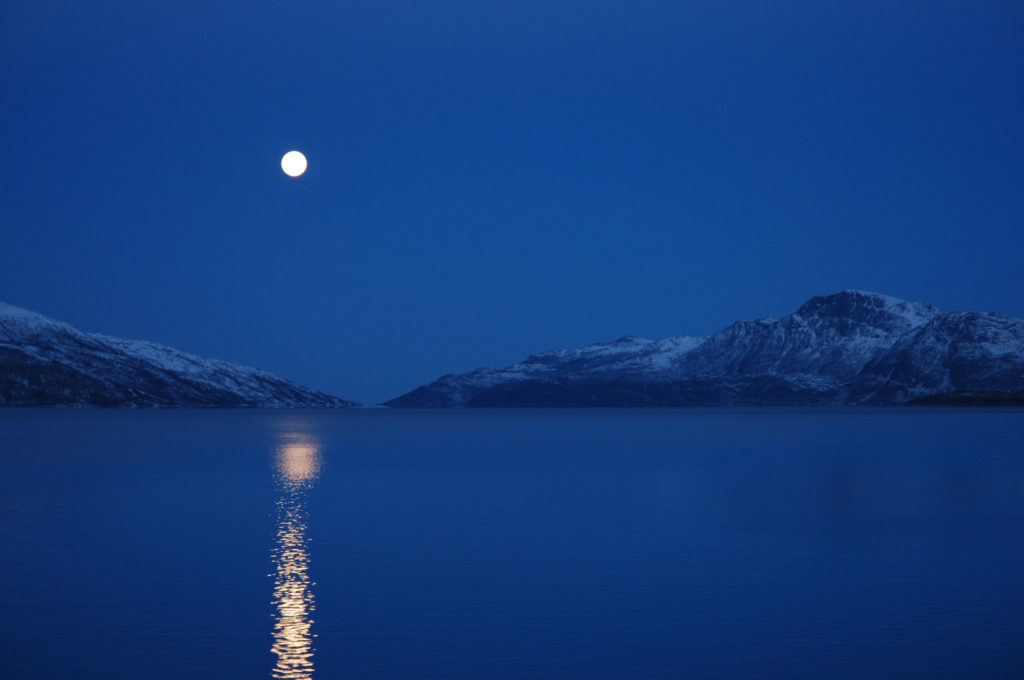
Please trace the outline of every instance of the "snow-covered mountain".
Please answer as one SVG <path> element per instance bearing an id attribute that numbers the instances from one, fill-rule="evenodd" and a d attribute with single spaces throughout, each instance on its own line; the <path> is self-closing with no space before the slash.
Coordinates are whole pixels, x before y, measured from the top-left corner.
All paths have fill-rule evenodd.
<path id="1" fill-rule="evenodd" d="M 357 404 L 288 381 L 262 370 L 188 354 L 160 344 L 82 332 L 62 321 L 11 305 L 0 302 L 0 405 L 42 405 L 213 406 L 308 407 L 345 407 Z"/>
<path id="2" fill-rule="evenodd" d="M 849 290 L 833 295 L 812 298 L 789 316 L 737 322 L 710 337 L 673 337 L 657 341 L 626 337 L 615 342 L 533 355 L 522 362 L 501 369 L 483 368 L 462 375 L 448 375 L 385 403 L 393 407 L 538 406 L 779 405 L 894 404 L 923 399 L 971 402 L 1024 400 L 1024 320 L 983 312 L 945 313 L 930 305 L 857 290 Z"/>

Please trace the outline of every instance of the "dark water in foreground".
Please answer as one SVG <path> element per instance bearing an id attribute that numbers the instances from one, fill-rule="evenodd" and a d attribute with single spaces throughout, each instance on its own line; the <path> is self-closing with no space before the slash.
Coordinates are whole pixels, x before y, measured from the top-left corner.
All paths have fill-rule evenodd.
<path id="1" fill-rule="evenodd" d="M 579 411 L 345 412 L 0 410 L 0 624 L 1 678 L 725 678 L 1021 677 L 1024 673 L 1024 413 L 1017 411 L 692 411 Z"/>

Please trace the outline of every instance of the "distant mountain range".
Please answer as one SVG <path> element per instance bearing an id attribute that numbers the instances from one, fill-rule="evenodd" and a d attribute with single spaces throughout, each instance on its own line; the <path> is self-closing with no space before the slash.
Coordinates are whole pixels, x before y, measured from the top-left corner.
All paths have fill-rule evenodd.
<path id="1" fill-rule="evenodd" d="M 614 342 L 537 354 L 506 368 L 480 368 L 466 374 L 451 374 L 384 403 L 392 407 L 630 406 L 768 406 L 938 404 L 1024 404 L 1024 320 L 995 313 L 977 312 L 945 313 L 933 306 L 854 289 L 811 299 L 789 316 L 736 322 L 711 337 L 676 337 L 655 341 L 626 336 Z"/>
<path id="2" fill-rule="evenodd" d="M 358 404 L 299 385 L 262 370 L 188 354 L 159 344 L 82 332 L 62 321 L 0 302 L 0 406 L 29 405 L 192 406 L 245 407 L 350 407 Z"/>
<path id="3" fill-rule="evenodd" d="M 540 353 L 505 368 L 480 368 L 465 374 L 451 374 L 384 403 L 392 407 L 640 406 L 778 406 L 936 404 L 1024 404 L 1024 320 L 995 313 L 975 312 L 945 313 L 930 305 L 849 289 L 833 295 L 812 298 L 789 316 L 737 322 L 714 335 L 702 337 L 679 336 L 656 341 L 632 337 L 576 349 Z M 159 344 L 81 332 L 65 322 L 0 302 L 0 405 L 238 406 L 253 407 L 351 407 L 359 404 L 302 386 L 261 370 L 192 355 Z"/>

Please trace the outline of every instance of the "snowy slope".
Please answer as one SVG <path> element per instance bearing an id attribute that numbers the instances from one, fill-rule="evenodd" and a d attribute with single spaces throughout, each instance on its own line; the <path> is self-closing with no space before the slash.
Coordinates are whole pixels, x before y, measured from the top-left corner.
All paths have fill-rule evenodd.
<path id="1" fill-rule="evenodd" d="M 518 364 L 499 369 L 482 368 L 463 375 L 448 375 L 385 403 L 395 407 L 591 405 L 624 406 L 659 405 L 809 405 L 863 403 L 899 403 L 929 395 L 962 392 L 1024 392 L 1024 342 L 1018 330 L 1022 320 L 978 313 L 947 314 L 930 305 L 859 290 L 812 298 L 791 315 L 736 323 L 711 336 L 700 338 L 684 336 L 657 341 L 627 337 L 611 343 L 534 355 Z M 950 347 L 956 347 L 947 358 L 939 356 Z"/>
<path id="2" fill-rule="evenodd" d="M 1024 390 L 1024 320 L 999 314 L 979 312 L 958 312 L 940 316 L 899 340 L 890 350 L 880 355 L 866 366 L 853 389 L 857 398 L 866 403 L 904 402 L 938 395 L 967 396 L 986 394 L 1011 394 Z"/>
<path id="3" fill-rule="evenodd" d="M 145 406 L 250 406 L 283 407 L 316 406 L 341 407 L 355 404 L 283 379 L 262 370 L 188 354 L 160 344 L 82 332 L 62 321 L 0 302 L 0 405 L 87 404 Z"/>
<path id="4" fill-rule="evenodd" d="M 563 380 L 618 379 L 626 377 L 639 381 L 660 380 L 661 376 L 679 363 L 684 355 L 700 345 L 705 338 L 684 336 L 655 341 L 628 336 L 612 342 L 595 344 L 576 349 L 551 351 L 532 355 L 522 362 L 498 369 L 482 368 L 460 375 L 450 374 L 386 404 L 393 406 L 416 406 L 443 407 L 468 405 L 490 390 L 505 391 L 509 385 L 552 384 Z"/>

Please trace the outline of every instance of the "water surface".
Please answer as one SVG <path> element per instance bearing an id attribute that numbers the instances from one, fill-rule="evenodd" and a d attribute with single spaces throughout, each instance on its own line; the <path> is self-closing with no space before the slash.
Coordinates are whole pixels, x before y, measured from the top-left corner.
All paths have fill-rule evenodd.
<path id="1" fill-rule="evenodd" d="M 5 677 L 20 678 L 388 678 L 1022 677 L 1024 668 L 1024 412 L 1008 410 L 812 410 L 164 411 L 0 409 L 0 532 L 4 567 L 0 580 L 0 631 Z"/>

